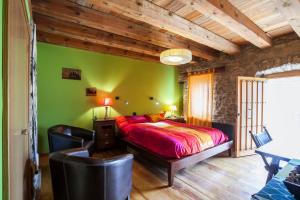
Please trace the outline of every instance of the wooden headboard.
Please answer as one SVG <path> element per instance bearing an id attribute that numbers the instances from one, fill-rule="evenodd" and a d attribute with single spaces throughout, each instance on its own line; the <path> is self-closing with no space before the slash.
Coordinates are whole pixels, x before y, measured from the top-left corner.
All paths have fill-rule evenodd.
<path id="1" fill-rule="evenodd" d="M 235 130 L 234 125 L 222 123 L 214 122 L 212 122 L 212 127 L 215 128 L 216 128 L 222 131 L 227 135 L 228 135 L 230 140 L 233 140 L 234 138 L 234 134 Z"/>

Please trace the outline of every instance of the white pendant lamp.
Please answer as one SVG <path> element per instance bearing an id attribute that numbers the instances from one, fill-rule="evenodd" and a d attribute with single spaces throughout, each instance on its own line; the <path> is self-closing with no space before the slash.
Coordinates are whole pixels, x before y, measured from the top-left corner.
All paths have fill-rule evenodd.
<path id="1" fill-rule="evenodd" d="M 163 51 L 160 55 L 160 62 L 165 64 L 168 65 L 180 65 L 188 63 L 192 60 L 192 54 L 190 50 L 186 49 L 170 49 Z"/>

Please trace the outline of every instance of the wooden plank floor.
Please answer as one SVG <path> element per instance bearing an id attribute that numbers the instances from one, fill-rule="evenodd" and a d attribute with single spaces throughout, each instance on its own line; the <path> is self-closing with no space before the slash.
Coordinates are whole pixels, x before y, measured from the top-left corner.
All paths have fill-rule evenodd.
<path id="1" fill-rule="evenodd" d="M 136 200 L 186 200 L 190 199 L 197 200 L 243 200 L 250 199 L 252 193 L 256 193 L 259 189 L 263 187 L 267 174 L 264 168 L 262 160 L 258 155 L 239 158 L 217 157 L 208 159 L 188 168 L 182 170 L 176 174 L 173 187 L 167 187 L 167 177 L 166 170 L 157 166 L 153 166 L 150 162 L 143 160 L 134 161 L 133 170 L 133 184 L 131 196 L 131 199 Z M 42 171 L 42 183 L 41 200 L 52 200 L 51 181 L 47 156 L 41 156 L 40 163 Z M 116 155 L 123 153 L 119 150 L 114 150 L 101 153 L 97 153 L 93 156 L 101 158 Z"/>

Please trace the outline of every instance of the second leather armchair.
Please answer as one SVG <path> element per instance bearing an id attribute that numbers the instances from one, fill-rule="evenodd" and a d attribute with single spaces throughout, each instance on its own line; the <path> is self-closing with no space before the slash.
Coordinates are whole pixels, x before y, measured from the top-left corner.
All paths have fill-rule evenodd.
<path id="1" fill-rule="evenodd" d="M 52 183 L 53 188 L 54 200 L 122 200 L 129 199 L 132 185 L 132 169 L 133 155 L 129 154 L 113 157 L 109 159 L 103 159 L 89 158 L 87 150 L 81 149 L 71 149 L 73 150 L 52 153 L 49 159 Z"/>

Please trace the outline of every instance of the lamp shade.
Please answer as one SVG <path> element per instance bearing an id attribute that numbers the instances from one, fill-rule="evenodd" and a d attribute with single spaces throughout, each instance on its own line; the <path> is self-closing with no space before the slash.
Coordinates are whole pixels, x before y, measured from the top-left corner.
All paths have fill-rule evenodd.
<path id="1" fill-rule="evenodd" d="M 104 98 L 100 101 L 100 105 L 105 106 L 112 106 L 113 104 L 112 103 L 112 99 L 108 97 L 105 98 Z"/>
<path id="2" fill-rule="evenodd" d="M 177 111 L 177 106 L 175 105 L 171 105 L 170 108 L 171 111 Z"/>
<path id="3" fill-rule="evenodd" d="M 170 65 L 179 65 L 189 63 L 192 59 L 192 54 L 190 50 L 186 49 L 170 49 L 163 51 L 160 55 L 160 61 L 165 64 Z"/>

